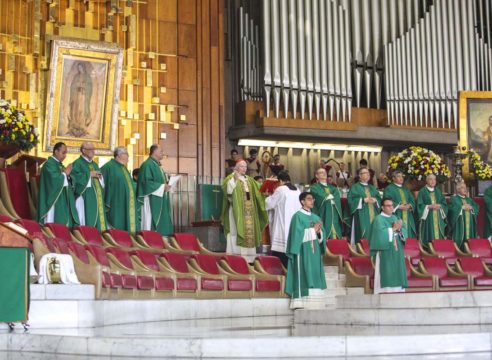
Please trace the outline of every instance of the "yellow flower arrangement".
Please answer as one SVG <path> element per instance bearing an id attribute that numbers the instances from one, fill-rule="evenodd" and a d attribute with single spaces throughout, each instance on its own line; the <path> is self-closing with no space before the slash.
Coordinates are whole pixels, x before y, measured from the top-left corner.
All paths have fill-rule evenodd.
<path id="1" fill-rule="evenodd" d="M 432 173 L 436 175 L 438 181 L 442 182 L 451 177 L 451 172 L 439 155 L 438 155 L 431 150 L 418 146 L 412 146 L 405 149 L 399 153 L 390 157 L 388 161 L 388 167 L 390 171 L 399 170 L 409 179 L 424 180 L 426 175 L 428 175 Z"/>
<path id="2" fill-rule="evenodd" d="M 472 149 L 468 150 L 468 155 L 470 163 L 470 172 L 476 176 L 480 180 L 488 180 L 492 179 L 492 168 L 486 162 L 482 161 L 480 156 L 477 152 Z"/>
<path id="3" fill-rule="evenodd" d="M 28 151 L 38 144 L 39 140 L 37 129 L 26 119 L 23 112 L 19 111 L 14 105 L 8 103 L 6 100 L 0 99 L 0 143 L 13 144 L 19 146 L 20 150 L 24 151 Z"/>

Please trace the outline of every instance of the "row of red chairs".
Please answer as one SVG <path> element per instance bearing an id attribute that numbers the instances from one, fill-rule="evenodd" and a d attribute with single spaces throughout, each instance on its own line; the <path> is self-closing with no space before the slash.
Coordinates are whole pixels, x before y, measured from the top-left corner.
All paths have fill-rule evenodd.
<path id="1" fill-rule="evenodd" d="M 257 257 L 254 266 L 250 266 L 242 257 L 208 252 L 193 234 L 178 234 L 169 242 L 158 233 L 149 231 L 139 233 L 136 240 L 127 232 L 119 230 L 109 230 L 101 235 L 96 228 L 85 226 L 76 227 L 72 232 L 66 226 L 59 224 L 47 224 L 42 228 L 36 221 L 21 219 L 16 222 L 28 231 L 33 243 L 36 265 L 42 255 L 51 252 L 70 254 L 74 260 L 75 270 L 81 282 L 96 285 L 96 298 L 140 298 L 187 297 L 215 298 L 232 297 L 275 297 L 284 296 L 285 271 L 277 257 Z M 178 244 L 179 248 L 170 244 Z"/>

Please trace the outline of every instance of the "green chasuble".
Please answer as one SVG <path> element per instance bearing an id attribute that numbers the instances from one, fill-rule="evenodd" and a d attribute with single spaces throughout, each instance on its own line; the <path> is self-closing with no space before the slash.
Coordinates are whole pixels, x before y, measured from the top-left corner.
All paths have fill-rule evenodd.
<path id="1" fill-rule="evenodd" d="M 262 237 L 262 233 L 268 222 L 268 216 L 265 207 L 265 201 L 263 195 L 259 192 L 260 186 L 252 177 L 245 175 L 244 180 L 237 180 L 235 188 L 230 196 L 227 195 L 227 187 L 230 180 L 234 177 L 234 172 L 226 177 L 222 184 L 223 197 L 221 219 L 222 224 L 224 228 L 224 234 L 226 238 L 230 231 L 229 207 L 232 206 L 234 220 L 237 231 L 237 245 L 246 248 L 257 248 L 261 243 Z M 247 185 L 248 192 L 246 191 L 245 182 Z"/>
<path id="2" fill-rule="evenodd" d="M 400 220 L 394 215 L 387 215 L 381 212 L 374 220 L 371 226 L 368 239 L 370 244 L 371 256 L 376 264 L 376 256 L 379 252 L 379 262 L 380 288 L 393 287 L 407 287 L 407 277 L 404 256 L 404 242 L 406 238 L 406 226 L 403 224 L 401 232 L 388 231 L 392 228 L 394 222 Z"/>
<path id="3" fill-rule="evenodd" d="M 417 231 L 415 221 L 414 209 L 415 211 L 416 209 L 415 201 L 414 197 L 408 188 L 391 183 L 385 189 L 383 194 L 383 198 L 385 197 L 392 198 L 395 210 L 394 215 L 401 219 L 406 226 L 408 233 L 408 238 L 417 238 Z M 412 206 L 412 208 L 404 211 L 398 208 L 399 205 L 408 204 Z"/>
<path id="4" fill-rule="evenodd" d="M 352 231 L 351 242 L 358 243 L 361 238 L 367 238 L 370 226 L 375 217 L 379 214 L 381 200 L 379 192 L 372 184 L 363 184 L 359 182 L 354 184 L 353 184 L 348 193 L 346 211 L 348 212 L 347 217 L 348 222 L 352 227 Z M 378 201 L 373 204 L 365 203 L 363 199 L 367 197 L 372 197 Z"/>
<path id="5" fill-rule="evenodd" d="M 323 263 L 323 256 L 326 251 L 326 233 L 323 227 L 319 237 L 314 231 L 314 224 L 321 221 L 320 217 L 303 209 L 295 213 L 291 221 L 287 245 L 286 254 L 288 257 L 288 270 L 286 278 L 285 293 L 294 298 L 304 297 L 309 295 L 309 289 L 326 289 L 326 284 Z"/>
<path id="6" fill-rule="evenodd" d="M 79 223 L 77 211 L 75 207 L 74 192 L 70 182 L 64 187 L 66 177 L 63 173 L 65 166 L 53 157 L 49 157 L 47 161 L 43 164 L 40 175 L 40 182 L 38 206 L 38 222 L 44 225 L 47 221 L 47 214 L 54 205 L 54 217 L 53 222 L 66 225 L 70 228 Z"/>
<path id="7" fill-rule="evenodd" d="M 484 215 L 484 225 L 483 234 L 484 238 L 488 238 L 492 236 L 492 185 L 485 190 L 484 195 L 484 201 L 486 213 Z"/>
<path id="8" fill-rule="evenodd" d="M 112 159 L 101 168 L 105 183 L 104 196 L 107 220 L 109 224 L 114 228 L 124 230 L 133 234 L 139 230 L 140 226 L 138 222 L 138 213 L 136 195 L 133 182 L 131 175 L 126 166 L 113 159 Z"/>
<path id="9" fill-rule="evenodd" d="M 419 228 L 419 239 L 422 245 L 427 246 L 428 243 L 435 239 L 445 239 L 445 228 L 446 224 L 445 222 L 448 210 L 447 209 L 447 204 L 445 198 L 442 193 L 438 188 L 434 188 L 434 191 L 430 191 L 426 186 L 419 191 L 417 199 L 417 214 L 420 221 Z M 427 206 L 432 204 L 440 204 L 442 208 L 435 210 L 427 209 Z"/>
<path id="10" fill-rule="evenodd" d="M 310 192 L 313 196 L 315 200 L 314 207 L 312 211 L 320 217 L 327 232 L 327 239 L 340 239 L 342 236 L 342 225 L 343 218 L 340 197 L 340 193 L 337 187 L 328 184 L 316 183 L 310 187 Z"/>
<path id="11" fill-rule="evenodd" d="M 449 205 L 448 216 L 449 231 L 452 239 L 454 240 L 458 247 L 462 248 L 463 242 L 471 238 L 477 238 L 477 218 L 479 211 L 479 205 L 469 197 L 463 197 L 459 195 L 456 195 L 452 197 Z M 473 210 L 467 211 L 461 208 L 465 204 L 469 204 Z"/>
<path id="12" fill-rule="evenodd" d="M 167 184 L 168 180 L 167 174 L 163 170 L 158 162 L 151 157 L 150 157 L 142 163 L 139 172 L 137 186 L 137 197 L 141 207 L 145 205 L 145 197 L 148 197 L 151 214 L 151 223 L 150 230 L 158 232 L 164 236 L 168 236 L 174 233 L 174 229 L 171 218 L 171 209 L 169 192 L 164 191 L 162 197 L 152 194 L 160 188 L 162 184 Z"/>
<path id="13" fill-rule="evenodd" d="M 104 200 L 104 190 L 98 178 L 89 176 L 91 171 L 96 171 L 100 172 L 99 166 L 93 161 L 89 162 L 84 157 L 80 156 L 77 160 L 74 161 L 71 176 L 73 180 L 75 191 L 75 199 L 82 197 L 84 204 L 85 225 L 90 226 L 97 227 L 100 233 L 108 228 L 108 224 L 106 218 L 106 214 Z M 88 187 L 89 182 L 90 180 L 90 186 Z"/>

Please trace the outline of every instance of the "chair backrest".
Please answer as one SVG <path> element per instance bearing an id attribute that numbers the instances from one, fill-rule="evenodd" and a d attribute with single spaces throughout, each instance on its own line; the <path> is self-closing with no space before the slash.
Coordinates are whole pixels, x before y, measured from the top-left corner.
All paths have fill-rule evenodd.
<path id="1" fill-rule="evenodd" d="M 274 256 L 257 256 L 256 259 L 267 273 L 274 275 L 285 275 L 285 273 L 281 262 L 280 259 Z"/>
<path id="2" fill-rule="evenodd" d="M 74 230 L 78 230 L 84 239 L 88 244 L 99 246 L 103 246 L 103 240 L 97 228 L 96 227 L 88 226 L 77 226 Z"/>
<path id="3" fill-rule="evenodd" d="M 22 218 L 29 218 L 31 215 L 29 205 L 28 191 L 29 191 L 26 178 L 26 174 L 24 170 L 19 168 L 6 168 L 0 170 L 5 174 L 8 190 L 12 204 L 16 213 Z"/>
<path id="4" fill-rule="evenodd" d="M 374 269 L 371 260 L 371 258 L 367 257 L 353 257 L 348 260 L 347 261 L 351 264 L 352 268 L 356 274 L 361 275 L 366 275 L 371 277 L 374 276 Z"/>
<path id="5" fill-rule="evenodd" d="M 456 256 L 456 253 L 455 244 L 453 240 L 438 239 L 432 241 L 432 245 L 436 253 L 441 256 L 445 258 L 454 257 Z"/>
<path id="6" fill-rule="evenodd" d="M 105 233 L 108 233 L 114 240 L 119 246 L 126 247 L 133 247 L 133 243 L 132 239 L 130 235 L 127 231 L 116 229 L 110 229 L 105 231 Z"/>
<path id="7" fill-rule="evenodd" d="M 33 234 L 33 237 L 37 238 L 48 250 L 51 253 L 55 253 L 57 252 L 55 247 L 54 246 L 51 238 L 48 238 L 43 235 L 45 234 L 39 233 L 35 233 L 37 234 Z"/>
<path id="8" fill-rule="evenodd" d="M 174 236 L 176 241 L 182 250 L 187 250 L 199 252 L 200 251 L 200 247 L 199 246 L 198 241 L 194 234 L 190 233 L 175 233 Z"/>
<path id="9" fill-rule="evenodd" d="M 69 242 L 68 245 L 69 250 L 80 260 L 86 264 L 89 264 L 89 258 L 87 252 L 84 247 L 84 246 L 79 244 L 75 242 Z"/>
<path id="10" fill-rule="evenodd" d="M 416 257 L 420 255 L 420 245 L 418 240 L 414 238 L 407 238 L 405 242 L 404 251 L 405 256 L 410 257 Z"/>
<path id="11" fill-rule="evenodd" d="M 72 240 L 71 234 L 69 229 L 66 225 L 55 223 L 48 223 L 44 226 L 48 227 L 55 237 L 61 238 L 67 242 L 71 242 Z"/>
<path id="12" fill-rule="evenodd" d="M 210 274 L 218 275 L 220 274 L 219 269 L 217 263 L 218 257 L 212 255 L 202 254 L 196 254 L 192 256 L 197 262 L 200 267 L 206 272 Z"/>
<path id="13" fill-rule="evenodd" d="M 165 243 L 160 233 L 153 231 L 143 230 L 138 233 L 151 248 L 160 249 L 164 249 L 166 248 Z"/>
<path id="14" fill-rule="evenodd" d="M 160 269 L 158 263 L 154 254 L 148 251 L 142 250 L 134 250 L 129 254 L 137 256 L 144 265 L 153 270 L 158 272 Z"/>
<path id="15" fill-rule="evenodd" d="M 53 244 L 60 254 L 69 254 L 69 249 L 67 243 L 63 239 L 57 238 L 53 238 L 52 240 Z"/>
<path id="16" fill-rule="evenodd" d="M 12 220 L 12 218 L 11 217 L 6 215 L 0 214 L 0 223 L 11 222 Z"/>
<path id="17" fill-rule="evenodd" d="M 470 249 L 471 252 L 480 256 L 481 257 L 492 257 L 492 250 L 489 239 L 469 239 L 468 241 L 468 245 Z"/>
<path id="18" fill-rule="evenodd" d="M 106 253 L 103 248 L 97 246 L 91 245 L 84 245 L 85 249 L 92 255 L 99 264 L 110 268 L 110 264 L 108 259 Z"/>
<path id="19" fill-rule="evenodd" d="M 458 259 L 460 265 L 462 269 L 466 274 L 470 274 L 476 276 L 483 276 L 485 271 L 482 262 L 480 258 L 466 257 L 462 257 Z"/>
<path id="20" fill-rule="evenodd" d="M 190 272 L 189 271 L 187 260 L 189 258 L 185 255 L 177 253 L 163 253 L 158 255 L 163 258 L 164 258 L 173 269 L 178 272 L 186 273 Z"/>
<path id="21" fill-rule="evenodd" d="M 437 275 L 440 278 L 446 276 L 447 276 L 446 258 L 430 257 L 423 257 L 421 260 L 427 272 L 433 275 Z"/>
<path id="22" fill-rule="evenodd" d="M 362 248 L 366 254 L 370 254 L 370 247 L 368 239 L 362 238 L 364 239 L 360 239 L 360 243 Z"/>
<path id="23" fill-rule="evenodd" d="M 16 220 L 17 225 L 18 224 L 28 231 L 29 234 L 40 233 L 42 233 L 42 229 L 40 224 L 33 220 L 25 219 L 20 219 Z"/>
<path id="24" fill-rule="evenodd" d="M 328 241 L 327 242 L 327 247 L 330 252 L 335 255 L 339 255 L 343 257 L 346 260 L 350 258 L 350 255 L 349 244 L 346 240 L 332 239 Z"/>
<path id="25" fill-rule="evenodd" d="M 250 270 L 247 262 L 244 257 L 237 255 L 227 255 L 223 257 L 223 258 L 231 268 L 233 270 L 238 273 L 243 274 L 249 274 Z"/>
<path id="26" fill-rule="evenodd" d="M 124 266 L 130 269 L 133 269 L 133 265 L 130 258 L 129 254 L 124 250 L 119 248 L 113 247 L 109 247 L 111 248 L 106 248 L 105 250 L 107 254 L 111 254 Z"/>

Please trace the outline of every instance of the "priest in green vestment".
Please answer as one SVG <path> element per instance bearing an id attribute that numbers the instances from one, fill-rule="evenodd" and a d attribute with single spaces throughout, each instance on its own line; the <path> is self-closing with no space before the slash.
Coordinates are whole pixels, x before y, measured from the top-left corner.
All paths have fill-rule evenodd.
<path id="1" fill-rule="evenodd" d="M 127 149 L 124 147 L 116 147 L 114 151 L 114 158 L 107 163 L 101 168 L 101 172 L 105 181 L 105 185 L 104 198 L 106 210 L 106 215 L 109 225 L 114 228 L 124 230 L 134 235 L 140 228 L 138 213 L 139 209 L 133 182 L 131 175 L 127 167 L 129 156 Z"/>
<path id="2" fill-rule="evenodd" d="M 374 293 L 403 292 L 404 288 L 408 287 L 404 253 L 404 244 L 406 237 L 406 227 L 402 220 L 394 215 L 393 199 L 383 197 L 381 204 L 382 212 L 376 217 L 371 225 L 368 239 L 370 247 L 371 256 L 375 265 L 374 288 Z"/>
<path id="3" fill-rule="evenodd" d="M 93 143 L 89 142 L 85 142 L 80 146 L 81 155 L 73 164 L 72 176 L 75 192 L 76 206 L 80 222 L 80 225 L 92 226 L 97 228 L 101 232 L 108 229 L 104 200 L 104 180 L 98 165 L 93 159 L 95 154 L 95 147 Z"/>
<path id="4" fill-rule="evenodd" d="M 393 207 L 394 215 L 401 219 L 405 225 L 407 230 L 407 234 L 409 238 L 417 238 L 417 232 L 414 212 L 416 208 L 414 197 L 410 190 L 403 185 L 404 181 L 404 177 L 402 171 L 397 170 L 392 173 L 392 178 L 393 182 L 386 187 L 383 194 L 383 197 L 393 199 Z"/>
<path id="5" fill-rule="evenodd" d="M 262 233 L 268 222 L 268 216 L 265 207 L 265 201 L 263 196 L 260 192 L 258 183 L 251 177 L 246 175 L 247 169 L 246 161 L 240 159 L 236 164 L 233 172 L 225 178 L 222 184 L 223 195 L 224 193 L 221 216 L 221 221 L 224 228 L 224 233 L 227 243 L 226 253 L 244 256 L 248 262 L 253 262 L 256 255 L 256 248 L 260 246 L 262 238 Z"/>
<path id="6" fill-rule="evenodd" d="M 321 300 L 326 288 L 326 284 L 323 263 L 323 257 L 326 251 L 326 234 L 320 217 L 312 212 L 314 204 L 314 198 L 312 194 L 307 192 L 302 192 L 299 197 L 303 209 L 296 212 L 291 221 L 287 243 L 288 269 L 286 278 L 285 291 L 291 298 L 291 309 L 309 307 L 309 301 Z"/>
<path id="7" fill-rule="evenodd" d="M 479 211 L 479 205 L 474 200 L 467 196 L 467 188 L 465 182 L 460 182 L 456 184 L 456 194 L 451 199 L 448 212 L 449 226 L 449 232 L 451 237 L 459 248 L 462 248 L 464 242 L 471 238 L 477 238 L 477 219 Z"/>
<path id="8" fill-rule="evenodd" d="M 60 142 L 54 145 L 53 154 L 43 165 L 41 170 L 38 206 L 38 222 L 42 224 L 51 223 L 56 223 L 63 224 L 69 227 L 79 224 L 78 214 L 75 206 L 74 191 L 71 182 L 70 175 L 72 171 L 72 166 L 71 164 L 66 167 L 62 163 L 66 157 L 67 152 L 67 148 L 64 143 Z"/>
<path id="9" fill-rule="evenodd" d="M 141 208 L 141 229 L 159 232 L 161 235 L 166 236 L 173 234 L 174 230 L 173 224 L 171 218 L 170 191 L 171 187 L 168 184 L 168 176 L 161 167 L 160 161 L 165 157 L 162 148 L 158 145 L 151 145 L 149 152 L 149 158 L 143 162 L 139 169 L 137 184 L 137 195 Z"/>
<path id="10" fill-rule="evenodd" d="M 324 228 L 327 232 L 327 239 L 340 239 L 342 236 L 342 223 L 343 219 L 340 196 L 340 192 L 338 188 L 332 185 L 327 183 L 327 173 L 325 168 L 319 168 L 316 172 L 317 183 L 310 187 L 310 192 L 313 196 L 315 201 L 314 203 L 313 212 L 319 216 L 323 222 Z"/>
<path id="11" fill-rule="evenodd" d="M 492 240 L 492 185 L 485 190 L 484 195 L 484 205 L 485 207 L 484 222 L 483 237 Z"/>
<path id="12" fill-rule="evenodd" d="M 440 190 L 436 187 L 437 183 L 436 175 L 430 173 L 426 178 L 426 186 L 419 191 L 417 199 L 417 215 L 420 222 L 419 227 L 419 239 L 421 244 L 426 247 L 428 243 L 435 239 L 445 239 L 445 231 L 448 208 L 445 198 Z"/>
<path id="13" fill-rule="evenodd" d="M 351 244 L 354 245 L 359 242 L 361 238 L 367 238 L 370 226 L 375 217 L 380 213 L 380 204 L 381 198 L 379 192 L 375 186 L 368 183 L 370 178 L 370 173 L 368 168 L 360 168 L 358 172 L 359 182 L 353 184 L 347 196 L 347 219 L 349 224 L 351 224 Z"/>

